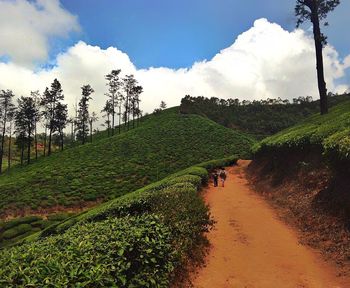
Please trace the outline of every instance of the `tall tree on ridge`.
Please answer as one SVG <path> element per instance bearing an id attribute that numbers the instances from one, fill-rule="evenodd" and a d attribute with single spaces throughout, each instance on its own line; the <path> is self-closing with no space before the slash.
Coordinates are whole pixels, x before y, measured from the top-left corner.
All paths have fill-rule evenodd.
<path id="1" fill-rule="evenodd" d="M 101 111 L 102 113 L 106 113 L 102 116 L 105 117 L 107 117 L 105 124 L 107 125 L 107 129 L 108 137 L 110 136 L 110 128 L 111 126 L 110 115 L 113 113 L 112 104 L 109 98 L 106 102 L 104 107 Z"/>
<path id="2" fill-rule="evenodd" d="M 126 75 L 124 79 L 123 77 L 123 88 L 125 92 L 125 102 L 124 104 L 125 108 L 124 117 L 125 121 L 125 125 L 126 125 L 128 130 L 129 130 L 130 124 L 130 119 L 131 109 L 133 94 L 135 87 L 137 83 L 136 78 L 135 80 L 134 75 Z"/>
<path id="3" fill-rule="evenodd" d="M 326 82 L 325 84 L 324 73 L 323 57 L 322 52 L 323 48 L 327 43 L 327 37 L 321 32 L 320 25 L 320 21 L 325 20 L 327 17 L 328 13 L 332 11 L 340 4 L 340 0 L 296 0 L 295 13 L 298 18 L 297 23 L 298 28 L 302 23 L 308 20 L 312 21 L 313 27 L 313 33 L 315 45 L 316 57 L 316 66 L 317 72 L 318 86 L 320 97 L 320 111 L 322 115 L 328 113 L 327 93 Z M 326 21 L 324 24 L 326 27 L 328 24 Z"/>
<path id="4" fill-rule="evenodd" d="M 90 141 L 92 144 L 93 140 L 93 131 L 92 129 L 94 121 L 95 123 L 98 119 L 97 114 L 94 112 L 92 112 L 91 116 L 89 118 L 90 134 Z"/>
<path id="5" fill-rule="evenodd" d="M 31 156 L 31 147 L 32 135 L 34 131 L 34 128 L 39 112 L 36 108 L 36 105 L 33 97 L 22 97 L 18 100 L 18 107 L 16 112 L 15 121 L 17 129 L 19 129 L 19 132 L 26 136 L 27 142 L 27 164 L 30 164 Z"/>
<path id="6" fill-rule="evenodd" d="M 9 116 L 9 114 L 13 113 L 13 112 L 15 108 L 14 104 L 12 102 L 14 95 L 12 91 L 10 90 L 1 90 L 0 95 L 0 124 L 2 127 L 1 143 L 0 150 L 0 175 L 2 172 L 2 167 L 4 152 L 5 134 Z"/>
<path id="7" fill-rule="evenodd" d="M 118 98 L 118 93 L 121 85 L 121 81 L 119 75 L 121 71 L 122 70 L 118 69 L 116 70 L 112 70 L 109 74 L 105 75 L 105 79 L 108 81 L 106 85 L 109 86 L 108 91 L 105 95 L 109 97 L 112 107 L 112 136 L 114 135 L 115 123 L 115 108 L 118 104 L 119 99 Z"/>
<path id="8" fill-rule="evenodd" d="M 85 85 L 81 87 L 82 91 L 82 97 L 79 102 L 79 107 L 78 116 L 77 127 L 78 131 L 77 135 L 78 139 L 82 141 L 82 144 L 85 144 L 88 133 L 88 127 L 87 127 L 89 119 L 89 113 L 88 109 L 89 105 L 89 101 L 92 99 L 90 95 L 95 92 L 94 91 L 90 85 Z"/>
<path id="9" fill-rule="evenodd" d="M 53 82 L 51 85 L 51 90 L 46 89 L 43 96 L 41 103 L 45 108 L 45 112 L 48 119 L 49 138 L 48 151 L 48 155 L 52 154 L 51 153 L 52 139 L 52 134 L 57 130 L 57 126 L 55 125 L 57 108 L 58 103 L 64 99 L 63 91 L 60 82 L 56 79 L 55 78 Z"/>
<path id="10" fill-rule="evenodd" d="M 40 116 L 41 116 L 39 112 L 40 110 L 40 95 L 39 91 L 31 91 L 31 97 L 33 98 L 35 106 L 35 110 L 37 111 L 34 124 L 34 135 L 35 153 L 35 159 L 39 158 L 38 157 L 38 152 L 37 129 L 37 124 L 40 120 Z"/>
<path id="11" fill-rule="evenodd" d="M 59 102 L 56 107 L 56 111 L 55 126 L 59 134 L 60 142 L 60 150 L 63 151 L 64 147 L 64 128 L 65 128 L 67 124 L 68 114 L 67 104 L 63 104 Z"/>

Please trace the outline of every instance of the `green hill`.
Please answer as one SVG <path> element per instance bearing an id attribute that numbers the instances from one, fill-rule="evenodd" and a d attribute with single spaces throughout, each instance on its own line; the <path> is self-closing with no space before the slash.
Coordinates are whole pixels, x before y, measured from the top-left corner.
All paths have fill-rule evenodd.
<path id="1" fill-rule="evenodd" d="M 333 161 L 350 161 L 350 102 L 346 101 L 330 109 L 329 113 L 325 115 L 316 114 L 308 118 L 299 124 L 265 139 L 253 146 L 253 152 L 256 154 L 261 154 L 271 152 L 276 153 L 284 151 L 301 150 L 308 151 L 311 149 L 318 149 L 324 156 Z"/>
<path id="2" fill-rule="evenodd" d="M 178 108 L 172 108 L 164 111 L 158 115 L 151 115 L 146 118 L 139 127 L 125 133 L 109 138 L 102 139 L 93 143 L 73 148 L 67 150 L 42 159 L 26 167 L 17 167 L 13 169 L 10 175 L 1 175 L 0 180 L 0 217 L 24 209 L 36 210 L 40 208 L 79 205 L 84 202 L 99 200 L 103 201 L 117 197 L 163 178 L 172 173 L 199 162 L 235 154 L 243 157 L 247 156 L 253 140 L 245 134 L 225 128 L 212 121 L 196 115 L 182 115 L 178 113 Z"/>

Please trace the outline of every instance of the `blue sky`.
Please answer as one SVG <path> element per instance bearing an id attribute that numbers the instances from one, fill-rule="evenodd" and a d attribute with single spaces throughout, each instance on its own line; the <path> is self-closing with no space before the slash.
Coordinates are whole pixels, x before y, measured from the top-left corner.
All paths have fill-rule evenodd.
<path id="1" fill-rule="evenodd" d="M 92 45 L 97 45 L 103 48 L 114 46 L 127 53 L 135 65 L 139 68 L 156 67 L 163 66 L 172 68 L 189 67 L 196 61 L 211 58 L 222 49 L 232 44 L 237 36 L 250 28 L 255 20 L 264 17 L 270 21 L 278 23 L 285 29 L 290 31 L 295 28 L 294 5 L 295 1 L 257 0 L 180 0 L 174 1 L 164 0 L 61 0 L 62 5 L 72 13 L 78 16 L 82 31 L 69 39 L 58 48 L 57 46 L 53 53 L 67 45 L 71 45 L 74 41 L 80 39 Z M 329 37 L 329 41 L 342 56 L 348 55 L 350 51 L 350 40 L 342 35 L 343 27 L 350 27 L 350 18 L 347 14 L 350 10 L 350 1 L 344 1 L 329 17 L 330 27 L 325 30 Z M 303 27 L 308 28 L 309 24 Z"/>
<path id="2" fill-rule="evenodd" d="M 95 95 L 91 108 L 95 111 L 100 111 L 105 102 L 106 85 L 104 76 L 113 69 L 121 69 L 124 74 L 133 74 L 145 90 L 141 97 L 144 111 L 150 112 L 163 100 L 170 106 L 179 105 L 182 97 L 187 94 L 251 100 L 273 98 L 291 99 L 300 96 L 318 97 L 315 63 L 315 51 L 309 23 L 303 26 L 304 31 L 295 29 L 294 0 L 107 0 L 0 0 L 0 89 L 12 89 L 16 95 L 28 95 L 28 91 L 43 90 L 56 78 L 61 80 L 67 103 L 71 108 L 81 93 L 81 86 L 88 83 L 95 89 Z M 341 0 L 342 4 L 329 16 L 330 26 L 324 29 L 332 46 L 326 46 L 324 54 L 326 79 L 328 91 L 339 93 L 350 90 L 350 42 L 346 31 L 350 24 L 350 0 Z"/>

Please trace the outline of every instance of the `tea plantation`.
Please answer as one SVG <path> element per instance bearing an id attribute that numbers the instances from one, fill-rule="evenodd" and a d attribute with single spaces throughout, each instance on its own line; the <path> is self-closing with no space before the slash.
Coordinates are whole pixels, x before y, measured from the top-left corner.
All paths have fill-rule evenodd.
<path id="1" fill-rule="evenodd" d="M 79 215 L 73 216 L 62 222 L 24 239 L 20 245 L 1 251 L 0 264 L 0 287 L 168 287 L 178 268 L 181 267 L 196 245 L 202 241 L 202 233 L 210 228 L 212 224 L 207 207 L 198 193 L 201 186 L 208 181 L 208 170 L 215 167 L 233 164 L 238 158 L 230 157 L 225 159 L 207 162 L 176 173 L 160 181 L 105 203 Z"/>
<path id="2" fill-rule="evenodd" d="M 307 149 L 312 146 L 317 147 L 322 151 L 325 156 L 329 156 L 333 159 L 343 160 L 347 161 L 350 160 L 350 102 L 348 101 L 331 108 L 328 114 L 322 116 L 318 114 L 312 116 L 299 124 L 270 137 L 253 146 L 253 151 L 255 154 L 259 154 L 271 152 L 277 152 L 278 150 L 299 149 Z"/>
<path id="3" fill-rule="evenodd" d="M 114 137 L 102 139 L 93 143 L 69 149 L 54 154 L 25 167 L 15 167 L 9 175 L 0 175 L 0 218 L 8 212 L 29 208 L 35 210 L 43 207 L 80 205 L 84 201 L 105 200 L 112 199 L 163 178 L 172 173 L 199 162 L 235 154 L 245 157 L 254 141 L 242 133 L 228 129 L 209 120 L 196 115 L 182 115 L 178 113 L 178 107 L 162 111 L 159 115 L 151 115 L 144 120 L 139 127 Z"/>

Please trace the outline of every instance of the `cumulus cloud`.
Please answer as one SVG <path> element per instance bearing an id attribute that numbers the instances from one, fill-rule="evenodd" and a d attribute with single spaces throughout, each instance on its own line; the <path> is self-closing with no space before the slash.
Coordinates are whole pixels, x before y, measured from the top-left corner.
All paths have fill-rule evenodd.
<path id="1" fill-rule="evenodd" d="M 13 89 L 17 95 L 28 95 L 30 90 L 43 89 L 51 83 L 54 78 L 58 78 L 62 84 L 68 104 L 72 107 L 76 100 L 81 94 L 80 87 L 84 84 L 90 84 L 95 90 L 91 107 L 96 112 L 100 111 L 106 99 L 104 95 L 106 88 L 104 76 L 113 69 L 121 68 L 124 74 L 134 74 L 136 78 L 144 88 L 142 96 L 142 109 L 146 112 L 150 112 L 163 100 L 170 106 L 179 105 L 181 98 L 187 94 L 252 100 L 256 99 L 277 98 L 290 99 L 300 96 L 310 95 L 317 99 L 318 95 L 315 63 L 314 40 L 301 30 L 289 32 L 283 29 L 277 24 L 271 23 L 265 19 L 256 20 L 253 27 L 239 36 L 231 46 L 221 51 L 211 59 L 194 63 L 192 67 L 180 69 L 172 69 L 164 67 L 141 69 L 136 68 L 126 53 L 112 47 L 105 49 L 80 42 L 57 56 L 55 67 L 50 69 L 35 71 L 15 63 L 0 63 L 0 89 Z M 334 92 L 342 92 L 350 87 L 346 85 L 335 85 L 343 77 L 346 69 L 350 66 L 350 56 L 342 60 L 333 46 L 327 46 L 324 51 L 325 72 L 328 90 Z"/>
<path id="2" fill-rule="evenodd" d="M 40 62 L 46 60 L 48 56 L 49 46 L 49 41 L 50 37 L 63 37 L 68 35 L 72 31 L 79 31 L 79 26 L 77 17 L 71 14 L 66 10 L 61 7 L 59 0 L 37 0 L 33 1 L 19 0 L 0 0 L 0 56 L 6 55 L 10 57 L 11 61 L 26 66 L 30 66 L 35 62 Z"/>

